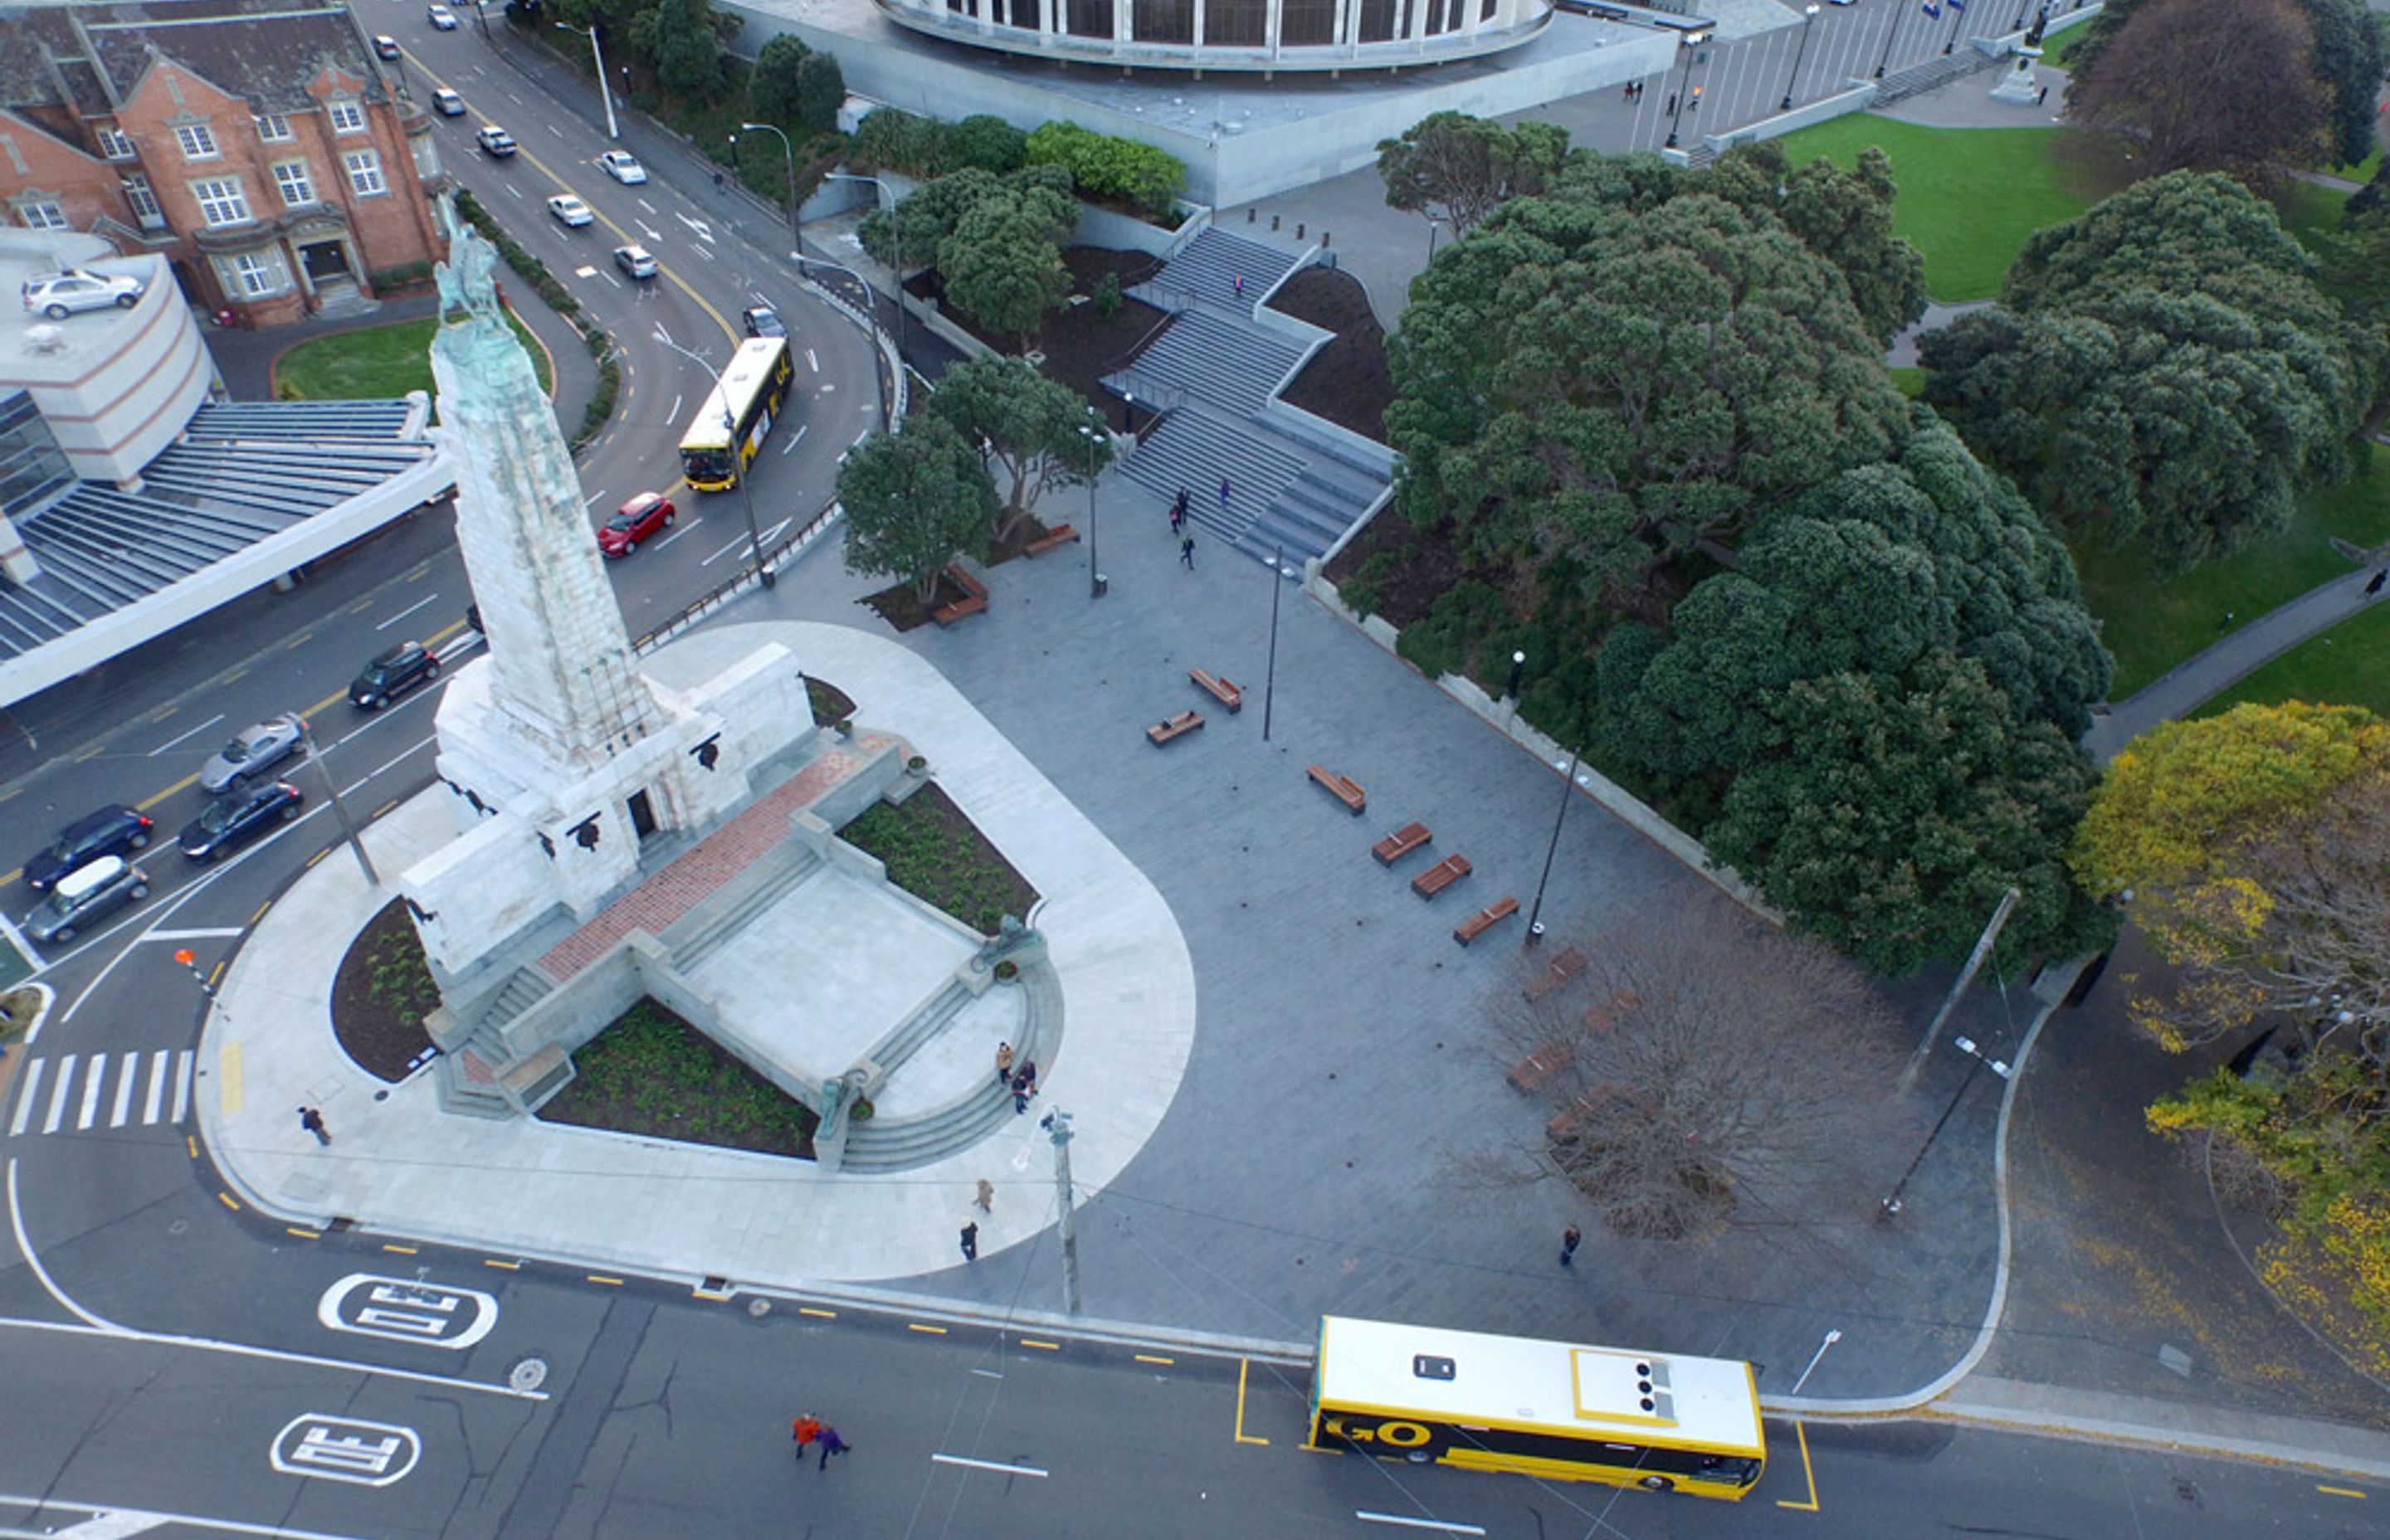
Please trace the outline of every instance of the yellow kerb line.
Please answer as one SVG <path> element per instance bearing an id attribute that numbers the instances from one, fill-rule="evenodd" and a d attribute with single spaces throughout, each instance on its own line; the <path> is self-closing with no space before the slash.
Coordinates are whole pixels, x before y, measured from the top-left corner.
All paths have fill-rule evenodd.
<path id="1" fill-rule="evenodd" d="M 1779 1499 L 1778 1506 L 1784 1508 L 1813 1512 L 1820 1510 L 1814 1473 L 1806 1445 L 1805 1425 L 1796 1420 L 1794 1426 L 1809 1495 L 1807 1502 L 1795 1502 Z"/>
<path id="2" fill-rule="evenodd" d="M 2361 1500 L 2366 1499 L 2370 1495 L 2362 1491 L 2319 1484 L 2317 1490 L 2321 1494 Z"/>
<path id="3" fill-rule="evenodd" d="M 1251 1361 L 1240 1359 L 1233 1440 L 1236 1444 L 1266 1446 L 1270 1440 L 1247 1435 L 1243 1431 L 1248 1374 Z"/>

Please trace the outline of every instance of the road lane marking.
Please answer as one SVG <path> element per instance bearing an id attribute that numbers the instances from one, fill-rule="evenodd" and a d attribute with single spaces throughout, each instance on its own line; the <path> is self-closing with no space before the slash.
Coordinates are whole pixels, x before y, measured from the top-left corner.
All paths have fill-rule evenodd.
<path id="1" fill-rule="evenodd" d="M 1805 1503 L 1780 1499 L 1776 1500 L 1780 1508 L 1801 1511 L 1818 1512 L 1819 1504 L 1812 1464 L 1806 1446 L 1805 1423 L 1795 1420 L 1794 1425 L 1805 1474 L 1808 1488 L 1808 1498 Z"/>
<path id="2" fill-rule="evenodd" d="M 0 1495 L 0 1505 L 33 1510 L 54 1508 L 85 1512 L 94 1516 L 86 1521 L 50 1533 L 96 1537 L 114 1537 L 173 1524 L 243 1535 L 289 1536 L 293 1540 L 355 1540 L 355 1536 L 276 1525 L 271 1526 L 187 1513 L 141 1509 L 117 1505 L 104 1506 L 64 1498 L 47 1492 L 40 1496 Z"/>
<path id="3" fill-rule="evenodd" d="M 9 1127 L 9 1136 L 22 1136 L 29 1122 L 32 1109 L 45 1069 L 45 1059 L 35 1059 L 26 1068 L 26 1080 L 19 1097 L 17 1108 Z"/>
<path id="4" fill-rule="evenodd" d="M 170 1050 L 157 1050 L 152 1056 L 152 1068 L 145 1092 L 142 1121 L 145 1125 L 157 1123 L 163 1102 L 163 1093 L 172 1057 Z"/>
<path id="5" fill-rule="evenodd" d="M 1356 1517 L 1362 1521 L 1391 1525 L 1422 1528 L 1441 1533 L 1475 1535 L 1483 1535 L 1487 1533 L 1483 1527 L 1454 1522 L 1415 1519 L 1364 1510 L 1356 1510 Z"/>
<path id="6" fill-rule="evenodd" d="M 175 941 L 196 939 L 212 939 L 235 937 L 245 933 L 242 927 L 212 927 L 207 928 L 167 930 L 156 930 L 145 931 L 140 939 L 144 941 Z"/>
<path id="7" fill-rule="evenodd" d="M 109 1126 L 114 1128 L 125 1126 L 130 1115 L 132 1092 L 140 1069 L 141 1056 L 137 1052 L 120 1055 L 116 1092 L 111 1107 Z"/>
<path id="8" fill-rule="evenodd" d="M 711 555 L 700 559 L 700 566 L 708 565 L 724 556 L 736 553 L 743 549 L 747 543 L 745 537 L 741 535 Z"/>
<path id="9" fill-rule="evenodd" d="M 662 549 L 690 532 L 702 521 L 702 515 L 699 515 L 680 523 L 675 530 L 662 540 L 654 543 L 654 548 Z"/>
<path id="10" fill-rule="evenodd" d="M 177 1056 L 173 1098 L 172 1122 L 178 1124 L 184 1123 L 188 1115 L 193 1051 L 186 1050 Z"/>
<path id="11" fill-rule="evenodd" d="M 784 456 L 795 449 L 802 442 L 810 425 L 801 425 L 794 434 L 788 440 L 780 453 Z"/>
<path id="12" fill-rule="evenodd" d="M 377 631 L 384 631 L 399 623 L 409 616 L 437 601 L 439 596 L 436 592 L 426 597 L 414 605 L 393 615 L 377 625 Z"/>
<path id="13" fill-rule="evenodd" d="M 84 1093 L 80 1107 L 76 1127 L 79 1131 L 90 1129 L 95 1120 L 106 1073 L 106 1055 L 93 1055 L 86 1063 Z"/>
<path id="14" fill-rule="evenodd" d="M 817 374 L 821 372 L 816 351 L 809 346 L 806 351 L 806 356 L 811 371 Z"/>
<path id="15" fill-rule="evenodd" d="M 154 758 L 184 742 L 189 738 L 225 720 L 225 714 L 220 713 L 207 721 L 199 724 L 175 738 L 159 745 L 148 752 L 148 757 Z"/>
<path id="16" fill-rule="evenodd" d="M 1010 1475 L 1029 1476 L 1043 1479 L 1048 1478 L 1050 1472 L 1039 1468 L 953 1456 L 941 1453 L 932 1453 L 932 1462 Z"/>

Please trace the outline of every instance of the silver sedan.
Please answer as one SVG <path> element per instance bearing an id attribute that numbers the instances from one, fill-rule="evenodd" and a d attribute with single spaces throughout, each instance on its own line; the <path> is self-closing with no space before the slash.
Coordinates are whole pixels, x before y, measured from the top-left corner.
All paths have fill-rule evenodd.
<path id="1" fill-rule="evenodd" d="M 299 750 L 309 725 L 296 712 L 288 712 L 244 729 L 204 764 L 199 776 L 201 787 L 211 795 L 217 795 L 236 786 L 258 778 Z"/>

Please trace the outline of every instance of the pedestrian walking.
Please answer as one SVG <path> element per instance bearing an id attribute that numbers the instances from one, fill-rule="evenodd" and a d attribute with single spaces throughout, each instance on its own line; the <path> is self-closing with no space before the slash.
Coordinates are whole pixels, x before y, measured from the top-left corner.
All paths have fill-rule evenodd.
<path id="1" fill-rule="evenodd" d="M 1190 572 L 1194 567 L 1193 558 L 1195 545 L 1192 536 L 1183 536 L 1180 543 L 1180 553 L 1182 563 Z"/>
<path id="2" fill-rule="evenodd" d="M 302 1105 L 297 1110 L 302 1128 L 313 1135 L 319 1146 L 328 1146 L 332 1141 L 319 1110 Z"/>
<path id="3" fill-rule="evenodd" d="M 1183 496 L 1181 501 L 1173 505 L 1169 516 L 1170 526 L 1174 533 L 1180 533 L 1183 529 L 1185 515 L 1185 506 Z"/>
<path id="4" fill-rule="evenodd" d="M 984 1178 L 980 1178 L 977 1183 L 977 1191 L 974 1205 L 983 1212 L 992 1213 L 992 1201 L 995 1190 L 992 1182 Z"/>
<path id="5" fill-rule="evenodd" d="M 1573 1223 L 1565 1227 L 1562 1235 L 1560 1262 L 1562 1266 L 1572 1266 L 1574 1255 L 1581 1244 L 1582 1233 L 1579 1227 Z"/>
<path id="6" fill-rule="evenodd" d="M 1009 1041 L 1000 1041 L 995 1055 L 996 1078 L 998 1085 L 1009 1084 L 1016 1053 Z"/>
<path id="7" fill-rule="evenodd" d="M 2044 105 L 2049 93 L 2049 88 L 2047 84 L 2040 86 L 2037 98 L 2037 106 Z"/>
<path id="8" fill-rule="evenodd" d="M 2385 568 L 2375 574 L 2365 587 L 2365 592 L 2368 597 L 2378 596 L 2384 589 L 2386 583 L 2390 583 L 2390 568 Z"/>
<path id="9" fill-rule="evenodd" d="M 1224 476 L 1220 484 L 1219 496 L 1222 508 L 1225 514 L 1230 505 L 1231 486 L 1228 478 Z"/>
<path id="10" fill-rule="evenodd" d="M 813 1413 L 808 1412 L 798 1416 L 792 1422 L 792 1437 L 796 1446 L 798 1463 L 801 1465 L 809 1448 L 820 1435 L 823 1425 Z"/>
<path id="11" fill-rule="evenodd" d="M 851 1452 L 852 1446 L 842 1439 L 834 1426 L 825 1424 L 820 1427 L 817 1441 L 821 1450 L 818 1469 L 825 1471 L 830 1456 Z"/>
<path id="12" fill-rule="evenodd" d="M 960 1231 L 960 1247 L 966 1262 L 975 1262 L 978 1252 L 978 1226 L 975 1222 L 966 1222 Z"/>
<path id="13" fill-rule="evenodd" d="M 1023 1061 L 1010 1083 L 1017 1115 L 1025 1112 L 1029 1099 L 1036 1096 L 1036 1067 L 1034 1059 Z"/>
<path id="14" fill-rule="evenodd" d="M 1233 291 L 1237 297 L 1241 298 L 1244 291 L 1244 284 L 1241 275 L 1238 274 L 1233 278 Z"/>

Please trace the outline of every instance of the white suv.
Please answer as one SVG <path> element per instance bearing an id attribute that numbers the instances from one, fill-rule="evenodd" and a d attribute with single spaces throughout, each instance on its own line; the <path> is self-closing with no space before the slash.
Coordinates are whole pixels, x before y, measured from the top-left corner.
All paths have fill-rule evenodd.
<path id="1" fill-rule="evenodd" d="M 130 277 L 103 275 L 78 269 L 28 279 L 22 289 L 23 304 L 28 311 L 40 312 L 54 320 L 62 320 L 73 313 L 113 306 L 130 309 L 145 293 L 145 284 Z"/>

